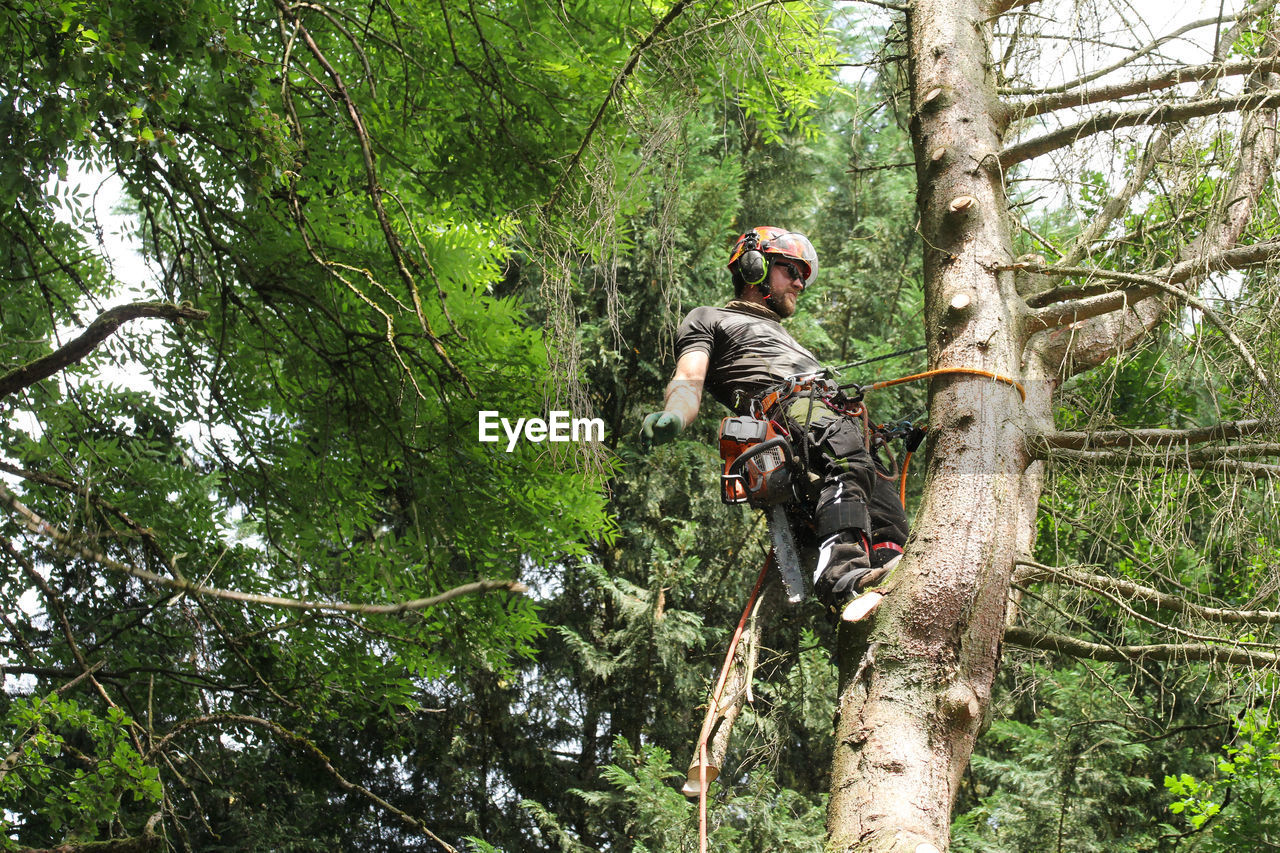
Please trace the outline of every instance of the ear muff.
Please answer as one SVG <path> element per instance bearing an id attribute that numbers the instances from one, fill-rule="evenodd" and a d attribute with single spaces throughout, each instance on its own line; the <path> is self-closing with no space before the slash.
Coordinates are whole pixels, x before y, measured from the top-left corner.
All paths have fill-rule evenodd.
<path id="1" fill-rule="evenodd" d="M 738 261 L 738 270 L 747 286 L 754 286 L 767 292 L 768 288 L 766 282 L 769 270 L 769 265 L 764 254 L 756 249 L 750 249 L 742 254 Z"/>

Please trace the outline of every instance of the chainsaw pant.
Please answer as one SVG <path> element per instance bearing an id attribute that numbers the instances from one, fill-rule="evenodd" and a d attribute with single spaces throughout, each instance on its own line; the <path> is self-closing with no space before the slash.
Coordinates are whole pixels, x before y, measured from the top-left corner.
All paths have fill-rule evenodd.
<path id="1" fill-rule="evenodd" d="M 818 548 L 818 556 L 813 577 L 815 594 L 822 606 L 837 612 L 859 592 L 859 581 L 865 581 L 870 571 L 900 553 L 907 534 L 907 521 L 889 475 L 867 449 L 862 423 L 849 417 L 836 417 L 813 424 L 810 428 L 810 467 L 822 480 L 814 517 Z"/>

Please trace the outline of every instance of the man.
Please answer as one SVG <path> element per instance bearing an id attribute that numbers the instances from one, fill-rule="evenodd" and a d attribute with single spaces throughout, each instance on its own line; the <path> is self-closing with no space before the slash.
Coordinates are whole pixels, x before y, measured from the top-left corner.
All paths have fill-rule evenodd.
<path id="1" fill-rule="evenodd" d="M 749 402 L 797 375 L 817 374 L 823 368 L 817 358 L 793 339 L 779 321 L 795 314 L 798 298 L 817 276 L 817 255 L 805 235 L 765 225 L 742 235 L 734 246 L 729 263 L 736 296 L 722 308 L 700 307 L 686 315 L 676 336 L 676 371 L 666 390 L 664 410 L 645 416 L 641 435 L 655 445 L 673 440 L 699 413 L 704 385 L 714 398 L 739 414 L 747 414 Z M 819 552 L 813 577 L 816 596 L 827 609 L 850 620 L 864 617 L 875 602 L 854 604 L 861 592 L 881 580 L 901 552 L 907 533 L 907 521 L 888 476 L 879 469 L 866 445 L 862 420 L 848 416 L 838 400 L 807 397 L 794 401 L 785 413 L 799 455 L 801 440 L 808 442 L 809 469 L 820 477 L 820 492 L 812 512 L 813 536 Z"/>

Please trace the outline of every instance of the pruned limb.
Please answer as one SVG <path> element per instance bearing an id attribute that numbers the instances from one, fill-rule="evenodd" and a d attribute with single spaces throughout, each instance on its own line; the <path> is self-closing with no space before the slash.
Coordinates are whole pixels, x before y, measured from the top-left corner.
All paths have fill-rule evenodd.
<path id="1" fill-rule="evenodd" d="M 1202 643 L 1127 645 L 1104 645 L 1062 635 L 1044 633 L 1023 627 L 1010 627 L 1004 631 L 1005 644 L 1027 649 L 1053 652 L 1073 657 L 1102 661 L 1126 663 L 1140 663 L 1146 661 L 1156 661 L 1176 663 L 1197 662 L 1227 664 L 1260 668 L 1273 668 L 1280 664 L 1280 654 Z"/>
<path id="2" fill-rule="evenodd" d="M 1280 57 L 1271 56 L 1263 58 L 1223 63 L 1218 62 L 1177 68 L 1143 79 L 1054 94 L 1012 106 L 1012 111 L 1017 117 L 1025 119 L 1062 109 L 1075 108 L 1163 90 L 1189 82 L 1208 81 L 1260 72 L 1280 72 Z"/>
<path id="3" fill-rule="evenodd" d="M 343 789 L 361 795 L 382 809 L 390 813 L 437 844 L 448 853 L 459 853 L 456 849 L 433 833 L 423 821 L 398 808 L 363 786 L 348 780 L 336 769 L 327 755 L 306 737 L 274 722 L 255 716 L 227 713 L 219 713 L 185 720 L 177 724 L 167 733 L 156 741 L 147 754 L 148 759 L 163 750 L 172 739 L 185 731 L 206 726 L 219 726 L 231 724 L 242 724 L 266 729 L 281 739 L 317 759 Z"/>
<path id="4" fill-rule="evenodd" d="M 157 318 L 177 323 L 189 320 L 201 321 L 209 316 L 208 312 L 188 306 L 159 302 L 142 302 L 117 306 L 102 313 L 77 338 L 49 354 L 11 371 L 0 378 L 0 398 L 29 387 L 84 359 L 127 321 L 144 318 Z"/>
<path id="5" fill-rule="evenodd" d="M 780 605 L 782 586 L 780 579 L 772 575 L 756 601 L 745 633 L 742 638 L 742 651 L 733 658 L 709 729 L 706 757 L 706 770 L 699 776 L 699 749 L 695 747 L 695 752 L 690 763 L 683 792 L 688 796 L 697 796 L 699 778 L 705 778 L 708 784 L 718 776 L 727 756 L 732 729 L 745 704 L 749 701 L 754 672 L 760 651 L 764 626 L 773 624 Z"/>
<path id="6" fill-rule="evenodd" d="M 1174 103 L 1128 111 L 1111 111 L 1058 129 L 1026 141 L 1013 144 L 999 154 L 999 164 L 1003 169 L 1073 144 L 1091 135 L 1129 127 L 1146 126 L 1183 122 L 1191 119 L 1230 112 L 1273 109 L 1280 106 L 1280 91 L 1266 90 L 1233 97 L 1206 99 L 1182 103 Z"/>
<path id="7" fill-rule="evenodd" d="M 1183 430 L 1167 429 L 1121 429 L 1101 431 L 1065 431 L 1037 434 L 1029 440 L 1030 452 L 1038 458 L 1057 449 L 1080 450 L 1139 446 L 1148 447 L 1198 444 L 1213 441 L 1227 440 L 1268 433 L 1276 429 L 1276 425 L 1260 420 L 1223 422 L 1209 426 Z"/>
<path id="8" fill-rule="evenodd" d="M 387 604 L 311 601 L 255 594 L 212 587 L 190 581 L 160 576 L 152 572 L 127 565 L 75 542 L 71 535 L 46 521 L 19 501 L 4 485 L 0 483 L 0 500 L 19 516 L 29 530 L 54 542 L 59 550 L 108 568 L 166 588 L 196 596 L 224 599 L 252 604 L 299 610 L 354 613 L 365 615 L 391 615 L 430 608 L 462 596 L 504 590 L 514 593 L 522 593 L 528 588 L 518 581 L 486 579 L 452 588 L 434 596 Z"/>
<path id="9" fill-rule="evenodd" d="M 1128 601 L 1141 601 L 1162 610 L 1181 614 L 1215 623 L 1268 625 L 1280 623 L 1280 611 L 1232 609 L 1195 605 L 1182 598 L 1123 579 L 1070 568 L 1052 567 L 1029 561 L 1019 561 L 1015 579 L 1017 583 L 1051 582 L 1120 594 Z"/>

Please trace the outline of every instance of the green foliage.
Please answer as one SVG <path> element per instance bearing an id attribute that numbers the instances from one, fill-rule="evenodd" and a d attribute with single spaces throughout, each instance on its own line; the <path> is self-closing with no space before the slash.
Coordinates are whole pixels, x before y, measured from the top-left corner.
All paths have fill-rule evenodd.
<path id="1" fill-rule="evenodd" d="M 79 841 L 97 840 L 101 829 L 126 813 L 158 809 L 164 794 L 156 768 L 149 766 L 129 738 L 133 722 L 118 708 L 110 707 L 102 717 L 72 701 L 53 694 L 43 698 L 12 700 L 3 724 L 6 742 L 12 745 L 0 778 L 0 803 L 7 811 L 1 824 L 6 849 L 18 849 L 10 834 L 14 831 L 13 810 L 32 789 L 43 793 L 41 818 L 58 836 Z"/>
<path id="2" fill-rule="evenodd" d="M 1280 722 L 1266 709 L 1250 709 L 1244 713 L 1237 726 L 1234 741 L 1222 747 L 1225 757 L 1217 762 L 1214 781 L 1202 780 L 1186 773 L 1165 777 L 1164 786 L 1175 799 L 1168 807 L 1171 812 L 1182 817 L 1194 834 L 1191 849 L 1207 851 L 1233 851 L 1274 847 L 1280 842 Z"/>

